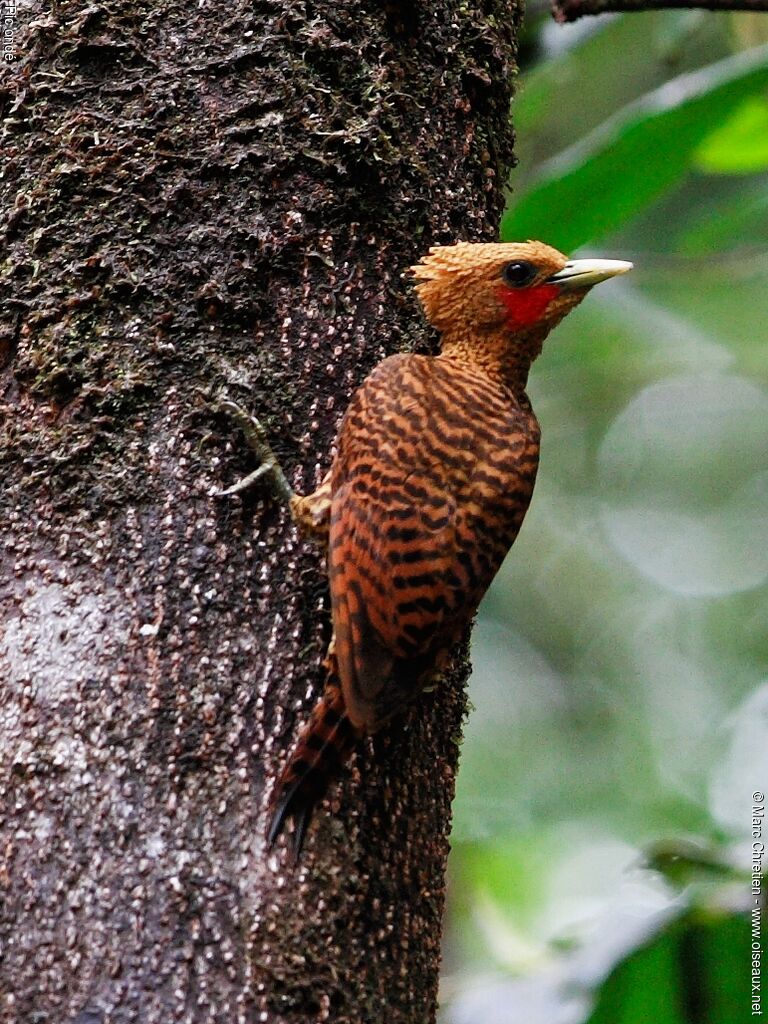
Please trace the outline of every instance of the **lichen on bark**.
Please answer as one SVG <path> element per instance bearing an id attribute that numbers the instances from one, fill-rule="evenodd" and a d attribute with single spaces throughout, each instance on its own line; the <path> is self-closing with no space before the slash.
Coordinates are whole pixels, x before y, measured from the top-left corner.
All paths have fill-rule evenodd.
<path id="1" fill-rule="evenodd" d="M 301 866 L 263 848 L 267 788 L 316 694 L 329 627 L 322 559 L 263 494 L 225 503 L 212 493 L 252 467 L 240 437 L 212 410 L 223 393 L 260 415 L 294 484 L 304 490 L 320 481 L 348 395 L 377 361 L 394 350 L 432 345 L 402 272 L 433 242 L 494 237 L 512 151 L 508 111 L 517 13 L 501 1 L 374 4 L 253 0 L 229 5 L 67 0 L 22 8 L 18 58 L 0 82 L 3 125 L 0 362 L 0 466 L 4 530 L 0 547 L 0 893 L 0 1017 L 3 1021 L 162 1022 L 428 1021 L 434 1017 L 447 838 L 467 666 L 460 655 L 450 676 L 407 719 L 361 751 L 310 834 Z"/>

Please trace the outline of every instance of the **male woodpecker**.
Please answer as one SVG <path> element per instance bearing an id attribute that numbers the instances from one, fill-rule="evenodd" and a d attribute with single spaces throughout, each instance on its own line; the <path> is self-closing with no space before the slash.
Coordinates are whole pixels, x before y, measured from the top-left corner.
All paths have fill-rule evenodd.
<path id="1" fill-rule="evenodd" d="M 631 270 L 629 262 L 597 259 L 570 260 L 548 245 L 533 241 L 519 244 L 459 244 L 435 247 L 412 270 L 427 318 L 442 335 L 439 356 L 400 354 L 382 360 L 353 396 L 339 431 L 336 457 L 321 487 L 308 497 L 293 493 L 255 421 L 245 430 L 264 462 L 246 483 L 268 474 L 277 495 L 287 502 L 299 527 L 326 543 L 334 635 L 326 659 L 327 679 L 324 690 L 275 788 L 267 839 L 273 844 L 289 818 L 295 821 L 293 848 L 299 853 L 312 810 L 331 779 L 362 737 L 380 729 L 418 697 L 426 685 L 443 671 L 453 645 L 461 636 L 516 537 L 531 500 L 539 459 L 539 426 L 525 391 L 529 369 L 548 334 L 595 284 Z"/>

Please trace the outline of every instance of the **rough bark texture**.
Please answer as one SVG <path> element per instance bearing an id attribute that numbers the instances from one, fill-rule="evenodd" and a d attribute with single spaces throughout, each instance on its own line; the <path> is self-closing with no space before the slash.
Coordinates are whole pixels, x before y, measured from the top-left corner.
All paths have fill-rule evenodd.
<path id="1" fill-rule="evenodd" d="M 0 1020 L 15 1024 L 305 1021 L 423 1023 L 434 1019 L 446 856 L 466 671 L 462 658 L 443 686 L 355 761 L 311 831 L 300 867 L 294 869 L 284 847 L 267 856 L 263 838 L 266 799 L 272 780 L 317 692 L 329 626 L 322 558 L 298 538 L 285 513 L 257 494 L 238 504 L 212 495 L 254 466 L 233 426 L 211 409 L 223 393 L 259 413 L 294 484 L 311 489 L 327 468 L 333 436 L 351 391 L 383 355 L 430 342 L 402 271 L 434 241 L 493 239 L 512 150 L 508 116 L 516 31 L 516 10 L 501 0 L 411 3 L 255 1 L 226 3 L 76 1 L 19 6 L 18 61 L 2 68 L 2 274 L 0 346 L 0 623 Z"/>

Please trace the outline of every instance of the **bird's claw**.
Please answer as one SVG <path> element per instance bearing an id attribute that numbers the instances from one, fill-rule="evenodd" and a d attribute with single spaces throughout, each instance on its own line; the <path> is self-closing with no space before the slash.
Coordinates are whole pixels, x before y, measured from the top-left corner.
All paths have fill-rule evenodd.
<path id="1" fill-rule="evenodd" d="M 274 465 L 266 462 L 260 465 L 256 470 L 229 487 L 215 492 L 215 497 L 230 497 L 244 492 L 249 489 L 267 474 L 274 471 Z"/>
<path id="2" fill-rule="evenodd" d="M 215 497 L 229 497 L 240 494 L 254 486 L 260 480 L 265 479 L 276 498 L 289 505 L 294 493 L 267 439 L 266 431 L 260 421 L 231 400 L 224 399 L 215 404 L 216 411 L 224 413 L 234 420 L 241 430 L 248 445 L 261 460 L 260 465 L 251 473 L 228 488 L 215 492 Z"/>

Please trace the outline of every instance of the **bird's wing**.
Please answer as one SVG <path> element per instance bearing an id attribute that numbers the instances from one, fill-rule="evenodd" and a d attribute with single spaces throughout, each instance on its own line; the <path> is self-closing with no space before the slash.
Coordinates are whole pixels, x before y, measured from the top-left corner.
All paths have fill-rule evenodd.
<path id="1" fill-rule="evenodd" d="M 449 493 L 433 491 L 428 508 L 404 495 L 396 500 L 390 496 L 386 504 L 371 499 L 370 493 L 356 481 L 339 488 L 332 504 L 329 567 L 336 651 L 346 704 L 351 718 L 371 731 L 383 716 L 382 701 L 390 702 L 395 694 L 385 693 L 397 665 L 428 654 L 440 633 L 452 603 L 446 584 L 455 555 L 456 500 Z M 411 475 L 406 482 L 417 487 L 423 482 Z"/>
<path id="2" fill-rule="evenodd" d="M 369 443 L 379 424 L 374 410 L 369 407 L 365 443 L 342 438 L 341 455 L 345 461 L 332 499 L 329 556 L 329 571 L 336 649 L 342 686 L 350 717 L 355 724 L 371 732 L 414 697 L 470 619 L 516 535 L 531 496 L 536 467 L 536 456 L 515 454 L 531 447 L 523 420 L 494 420 L 493 436 L 487 435 L 488 423 L 473 421 L 473 442 L 451 450 L 446 445 L 447 432 L 435 404 L 430 405 L 423 420 L 400 420 L 395 444 L 383 425 L 376 444 Z"/>

